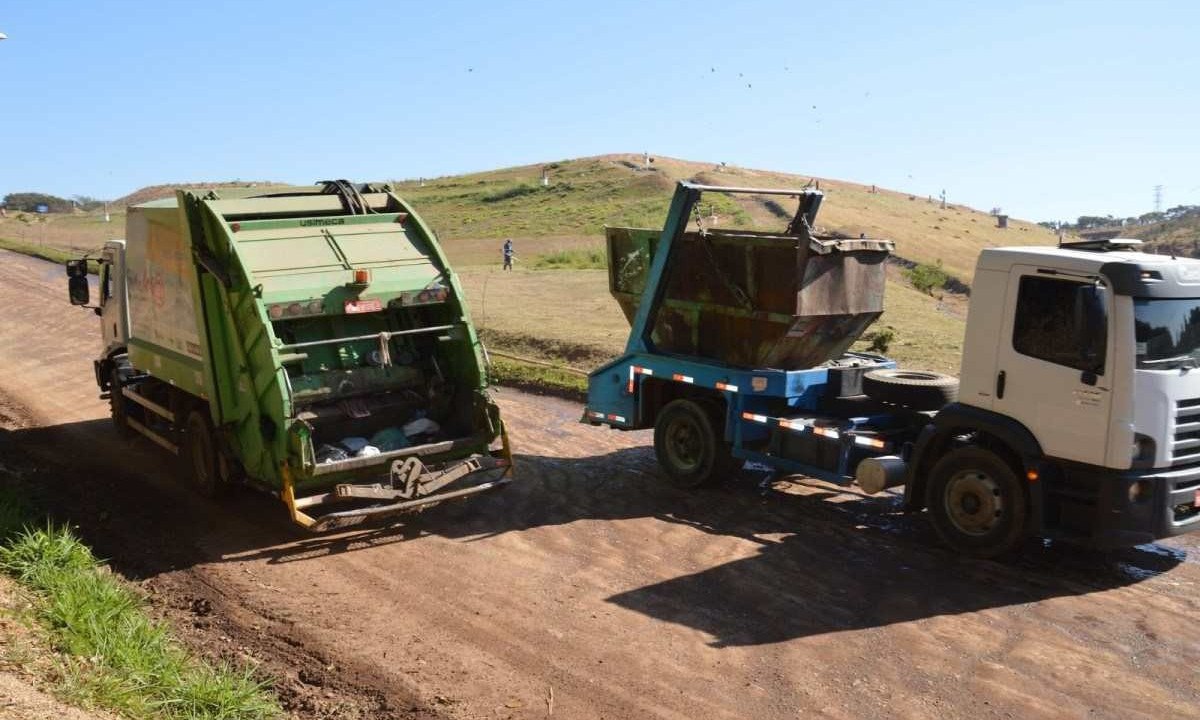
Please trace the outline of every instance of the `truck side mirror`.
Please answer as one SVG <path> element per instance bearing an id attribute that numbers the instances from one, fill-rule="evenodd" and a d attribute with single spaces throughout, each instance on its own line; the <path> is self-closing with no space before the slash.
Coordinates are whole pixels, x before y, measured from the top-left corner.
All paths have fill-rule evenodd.
<path id="1" fill-rule="evenodd" d="M 72 305 L 81 306 L 87 305 L 90 300 L 90 289 L 87 277 L 87 261 L 83 259 L 66 261 L 66 271 L 68 278 L 68 284 L 69 298 Z"/>
<path id="2" fill-rule="evenodd" d="M 1075 292 L 1074 311 L 1074 327 L 1077 335 L 1076 344 L 1082 361 L 1091 366 L 1093 372 L 1103 372 L 1107 339 L 1107 326 L 1108 322 L 1104 288 L 1096 283 L 1078 287 Z"/>

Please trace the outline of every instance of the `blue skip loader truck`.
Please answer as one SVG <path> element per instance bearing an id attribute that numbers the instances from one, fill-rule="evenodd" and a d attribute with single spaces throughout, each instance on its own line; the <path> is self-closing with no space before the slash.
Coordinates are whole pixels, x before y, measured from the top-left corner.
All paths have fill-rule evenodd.
<path id="1" fill-rule="evenodd" d="M 1200 375 L 1169 369 L 1182 338 L 1151 336 L 1165 331 L 1135 317 L 1143 305 L 1164 297 L 1152 318 L 1177 310 L 1166 302 L 1189 302 L 1200 309 L 1199 263 L 1128 251 L 1121 243 L 984 250 L 976 268 L 960 380 L 935 373 L 899 369 L 889 358 L 850 349 L 881 313 L 891 241 L 817 233 L 815 220 L 824 196 L 818 189 L 765 189 L 709 186 L 679 183 L 663 229 L 606 228 L 610 289 L 632 326 L 624 355 L 591 372 L 583 422 L 624 430 L 653 428 L 656 457 L 668 481 L 688 490 L 721 480 L 750 460 L 783 475 L 803 475 L 843 485 L 856 483 L 870 493 L 904 485 L 904 508 L 928 511 L 940 538 L 960 552 L 980 557 L 1004 555 L 1033 534 L 1082 537 L 1102 546 L 1132 545 L 1200 528 L 1200 452 L 1186 431 L 1200 424 Z M 746 207 L 792 218 L 782 233 L 716 226 L 700 200 L 705 193 L 717 193 Z M 1166 399 L 1161 408 L 1134 390 L 1153 381 Z"/>

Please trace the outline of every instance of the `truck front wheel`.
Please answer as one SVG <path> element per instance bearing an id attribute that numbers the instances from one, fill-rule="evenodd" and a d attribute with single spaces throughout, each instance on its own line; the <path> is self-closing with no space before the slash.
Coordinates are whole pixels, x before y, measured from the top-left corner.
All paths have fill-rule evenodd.
<path id="1" fill-rule="evenodd" d="M 196 409 L 189 411 L 185 423 L 185 456 L 188 464 L 187 471 L 193 488 L 203 497 L 214 498 L 220 495 L 225 486 L 221 475 L 217 447 L 212 425 L 206 413 Z"/>
<path id="2" fill-rule="evenodd" d="M 655 426 L 654 443 L 657 460 L 671 483 L 683 489 L 693 489 L 718 481 L 731 474 L 736 464 L 712 414 L 701 405 L 691 400 L 679 399 L 667 404 L 659 414 Z"/>
<path id="3" fill-rule="evenodd" d="M 931 471 L 928 504 L 935 530 L 945 543 L 963 554 L 983 558 L 997 557 L 1013 550 L 1027 535 L 1027 504 L 1026 491 L 1017 474 L 1003 458 L 983 447 L 969 446 L 953 450 L 939 460 Z"/>

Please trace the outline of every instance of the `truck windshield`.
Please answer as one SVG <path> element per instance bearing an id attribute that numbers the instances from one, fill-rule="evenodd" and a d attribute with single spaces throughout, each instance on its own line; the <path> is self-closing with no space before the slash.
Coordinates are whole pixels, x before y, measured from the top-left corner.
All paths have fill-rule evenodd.
<path id="1" fill-rule="evenodd" d="M 1137 367 L 1147 369 L 1166 369 L 1185 366 L 1200 367 L 1200 298 L 1180 299 L 1134 299 L 1136 352 Z"/>

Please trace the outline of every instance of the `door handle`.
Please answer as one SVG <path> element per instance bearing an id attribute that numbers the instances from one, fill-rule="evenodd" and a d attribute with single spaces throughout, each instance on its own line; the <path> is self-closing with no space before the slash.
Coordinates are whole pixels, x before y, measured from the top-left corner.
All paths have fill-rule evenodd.
<path id="1" fill-rule="evenodd" d="M 997 399 L 1002 399 L 1004 395 L 1006 384 L 1006 372 L 1002 370 L 997 374 L 995 393 Z"/>

